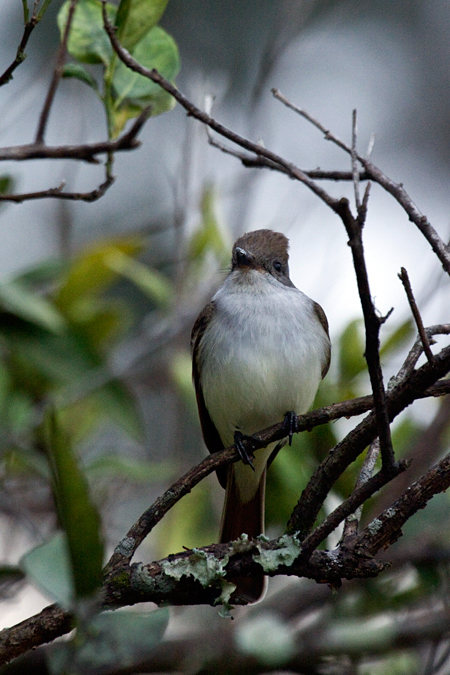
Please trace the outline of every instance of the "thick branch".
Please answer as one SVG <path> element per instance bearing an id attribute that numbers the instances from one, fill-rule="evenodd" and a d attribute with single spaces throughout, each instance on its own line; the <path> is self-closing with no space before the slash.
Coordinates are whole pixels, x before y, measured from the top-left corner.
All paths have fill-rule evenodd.
<path id="1" fill-rule="evenodd" d="M 450 487 L 450 453 L 433 467 L 423 476 L 409 487 L 394 504 L 369 524 L 357 539 L 355 543 L 356 548 L 365 554 L 374 555 L 381 549 L 393 544 L 402 535 L 401 528 L 411 516 L 419 510 L 424 508 L 429 500 L 435 495 L 446 490 Z"/>
<path id="2" fill-rule="evenodd" d="M 303 538 L 310 532 L 326 497 L 335 482 L 345 470 L 374 439 L 378 434 L 376 415 L 373 411 L 340 442 L 334 448 L 323 461 L 314 473 L 303 493 L 294 511 L 288 524 L 288 533 L 301 532 Z M 395 386 L 389 392 L 386 399 L 387 413 L 391 422 L 394 418 L 417 398 L 421 391 L 425 391 L 431 384 L 444 375 L 450 370 L 450 347 L 446 347 L 436 356 L 433 364 L 427 363 Z"/>

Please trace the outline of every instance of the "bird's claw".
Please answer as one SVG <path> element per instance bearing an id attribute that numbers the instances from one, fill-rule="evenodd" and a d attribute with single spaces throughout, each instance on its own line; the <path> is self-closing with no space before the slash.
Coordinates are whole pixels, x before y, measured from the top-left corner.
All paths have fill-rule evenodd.
<path id="1" fill-rule="evenodd" d="M 285 414 L 283 423 L 288 437 L 289 447 L 292 443 L 293 434 L 298 431 L 298 424 L 297 415 L 294 411 L 290 411 Z"/>
<path id="2" fill-rule="evenodd" d="M 252 453 L 247 452 L 247 449 L 245 448 L 244 441 L 248 439 L 252 441 L 251 437 L 247 437 L 239 431 L 235 431 L 234 436 L 234 441 L 236 449 L 243 463 L 250 466 L 254 472 L 255 468 L 253 462 L 254 457 Z"/>

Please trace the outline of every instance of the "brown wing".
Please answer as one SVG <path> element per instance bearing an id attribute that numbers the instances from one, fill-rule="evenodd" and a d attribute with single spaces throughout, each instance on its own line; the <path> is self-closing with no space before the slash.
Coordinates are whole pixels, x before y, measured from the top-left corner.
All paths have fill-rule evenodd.
<path id="1" fill-rule="evenodd" d="M 200 345 L 206 329 L 215 311 L 215 303 L 211 302 L 202 309 L 194 325 L 191 336 L 191 344 L 193 368 L 192 372 L 195 388 L 200 421 L 204 441 L 210 453 L 216 452 L 222 450 L 224 446 L 206 407 L 203 394 L 201 382 L 201 374 L 199 364 Z M 217 471 L 219 481 L 223 488 L 226 488 L 227 476 L 227 466 Z"/>
<path id="2" fill-rule="evenodd" d="M 316 302 L 314 302 L 314 310 L 318 319 L 322 326 L 329 339 L 329 330 L 328 321 L 324 311 L 322 307 Z M 322 378 L 324 378 L 329 370 L 331 355 L 331 343 L 329 343 L 328 352 L 327 350 L 326 358 L 322 366 Z"/>

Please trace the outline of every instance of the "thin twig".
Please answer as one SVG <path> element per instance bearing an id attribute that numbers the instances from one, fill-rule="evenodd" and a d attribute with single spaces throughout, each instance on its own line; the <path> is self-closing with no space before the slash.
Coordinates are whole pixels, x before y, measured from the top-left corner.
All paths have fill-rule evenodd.
<path id="1" fill-rule="evenodd" d="M 439 236 L 428 220 L 426 216 L 421 213 L 401 184 L 397 184 L 370 161 L 370 155 L 365 158 L 357 154 L 357 158 L 372 180 L 381 185 L 388 193 L 392 195 L 405 211 L 410 219 L 418 228 L 430 244 L 446 272 L 450 275 L 450 248 Z M 328 130 L 316 119 L 306 111 L 294 105 L 277 90 L 272 90 L 275 97 L 288 107 L 305 118 L 309 122 L 323 133 L 325 138 L 339 147 L 351 156 L 353 152 L 351 148 Z"/>
<path id="2" fill-rule="evenodd" d="M 406 269 L 402 266 L 401 271 L 398 275 L 403 284 L 418 331 L 423 347 L 426 356 L 429 362 L 433 362 L 434 357 L 430 347 L 430 345 L 424 326 L 417 304 L 415 300 L 410 281 L 409 276 Z"/>
<path id="3" fill-rule="evenodd" d="M 0 86 L 4 85 L 12 79 L 14 71 L 26 58 L 25 49 L 31 34 L 39 22 L 36 12 L 37 10 L 36 2 L 35 4 L 32 15 L 29 21 L 25 25 L 23 34 L 17 50 L 15 58 L 12 62 L 6 69 L 0 77 Z"/>
<path id="4" fill-rule="evenodd" d="M 301 496 L 290 518 L 287 529 L 289 533 L 299 532 L 300 538 L 305 538 L 311 531 L 325 499 L 335 482 L 345 470 L 364 450 L 378 435 L 378 427 L 376 414 L 372 411 L 341 441 L 332 449 L 316 470 Z M 404 379 L 389 391 L 386 398 L 386 402 L 389 421 L 391 421 L 418 397 L 418 393 L 425 390 L 448 372 L 450 368 L 450 346 L 444 348 L 436 356 L 433 364 L 427 363 Z"/>
<path id="5" fill-rule="evenodd" d="M 373 477 L 369 477 L 364 481 L 357 485 L 351 496 L 348 498 L 326 517 L 322 523 L 310 534 L 302 541 L 302 555 L 308 557 L 320 544 L 327 536 L 333 532 L 344 519 L 350 517 L 351 513 L 355 518 L 357 513 L 361 509 L 363 504 L 376 492 L 408 468 L 409 462 L 402 460 L 395 465 L 392 471 L 387 472 L 382 469 Z"/>
<path id="6" fill-rule="evenodd" d="M 82 160 L 92 164 L 98 164 L 100 163 L 96 156 L 102 154 L 115 153 L 121 151 L 126 151 L 138 148 L 141 144 L 136 138 L 149 115 L 151 110 L 151 106 L 147 106 L 141 113 L 127 132 L 117 139 L 109 141 L 102 141 L 95 143 L 89 144 L 54 146 L 48 146 L 44 144 L 38 145 L 34 143 L 20 146 L 15 146 L 0 148 L 0 160 L 22 161 L 32 159 L 63 159 Z"/>
<path id="7" fill-rule="evenodd" d="M 123 63 L 131 69 L 158 84 L 166 91 L 171 94 L 180 105 L 187 111 L 188 115 L 197 119 L 224 137 L 243 148 L 260 156 L 265 157 L 286 170 L 288 175 L 302 182 L 334 211 L 338 213 L 339 205 L 339 200 L 334 199 L 299 168 L 281 157 L 275 153 L 268 150 L 262 146 L 252 142 L 227 128 L 195 105 L 155 69 L 147 69 L 137 62 L 126 49 L 122 47 L 116 36 L 114 27 L 106 14 L 106 0 L 102 0 L 103 17 L 105 29 L 109 36 L 113 48 Z"/>
<path id="8" fill-rule="evenodd" d="M 411 516 L 424 507 L 432 497 L 450 487 L 450 453 L 427 472 L 427 473 L 414 483 L 401 495 L 399 499 L 368 525 L 363 532 L 359 535 L 355 544 L 356 548 L 373 556 L 382 548 L 392 544 L 401 536 L 401 528 Z"/>
<path id="9" fill-rule="evenodd" d="M 380 449 L 379 444 L 379 440 L 377 437 L 371 444 L 368 449 L 365 457 L 357 480 L 355 486 L 355 491 L 359 490 L 362 486 L 372 478 L 373 473 Z M 362 512 L 362 503 L 355 511 L 347 517 L 344 526 L 341 542 L 345 544 L 346 539 L 357 534 L 358 528 L 358 524 L 360 520 Z"/>
<path id="10" fill-rule="evenodd" d="M 346 200 L 341 200 L 342 207 L 340 215 L 346 228 L 352 253 L 359 294 L 364 317 L 366 338 L 365 353 L 374 399 L 381 453 L 383 465 L 386 470 L 395 463 L 394 453 L 392 444 L 389 419 L 386 406 L 386 398 L 379 352 L 379 330 L 382 322 L 375 311 L 371 295 L 362 239 L 362 221 L 353 217 Z M 365 215 L 360 212 L 359 216 Z"/>
<path id="11" fill-rule="evenodd" d="M 388 391 L 395 385 L 406 379 L 414 369 L 417 362 L 423 352 L 423 344 L 421 338 L 419 336 L 408 354 L 397 375 L 392 377 L 388 385 Z M 425 329 L 425 333 L 429 342 L 434 335 L 450 334 L 450 323 L 448 324 L 444 324 L 434 325 Z"/>
<path id="12" fill-rule="evenodd" d="M 67 55 L 67 45 L 72 22 L 75 10 L 79 0 L 70 0 L 67 21 L 56 59 L 56 63 L 52 78 L 40 117 L 35 139 L 35 143 L 39 145 L 43 144 L 45 132 L 51 108 L 62 74 Z"/>
<path id="13" fill-rule="evenodd" d="M 352 170 L 353 182 L 355 198 L 356 209 L 359 216 L 361 208 L 361 204 L 359 188 L 359 172 L 357 162 L 357 112 L 355 108 L 352 112 L 352 139 L 351 158 Z"/>
<path id="14" fill-rule="evenodd" d="M 8 201 L 16 203 L 21 203 L 25 201 L 30 200 L 49 198 L 56 198 L 66 200 L 76 201 L 93 202 L 102 197 L 115 181 L 115 177 L 109 177 L 95 189 L 89 192 L 64 192 L 65 182 L 61 183 L 61 185 L 55 188 L 51 188 L 46 190 L 28 193 L 0 195 L 0 201 Z"/>

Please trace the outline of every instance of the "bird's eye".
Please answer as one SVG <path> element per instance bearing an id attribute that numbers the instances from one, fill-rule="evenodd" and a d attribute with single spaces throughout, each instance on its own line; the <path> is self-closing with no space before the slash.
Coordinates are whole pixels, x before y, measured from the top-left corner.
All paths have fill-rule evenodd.
<path id="1" fill-rule="evenodd" d="M 273 266 L 273 268 L 276 270 L 274 271 L 281 272 L 282 270 L 282 263 L 279 261 L 274 261 Z"/>

